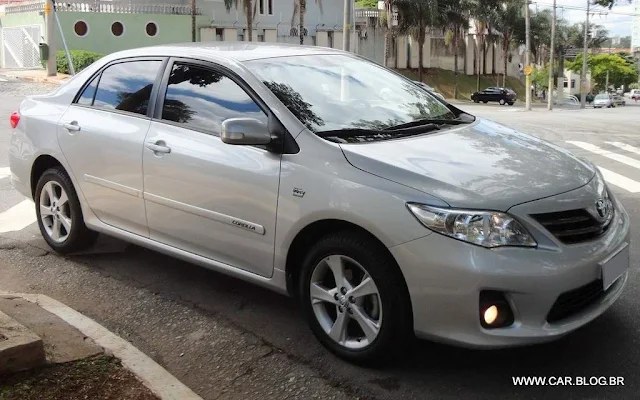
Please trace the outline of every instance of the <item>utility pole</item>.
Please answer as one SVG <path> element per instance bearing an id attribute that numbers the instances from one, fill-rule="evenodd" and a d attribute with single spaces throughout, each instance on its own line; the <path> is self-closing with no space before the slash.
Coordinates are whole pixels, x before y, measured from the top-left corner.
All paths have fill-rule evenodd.
<path id="1" fill-rule="evenodd" d="M 525 65 L 528 66 L 530 65 L 530 50 L 531 46 L 530 39 L 530 19 L 529 0 L 527 0 L 525 7 L 526 41 Z M 526 97 L 525 110 L 530 111 L 531 109 L 531 100 L 532 95 L 531 90 L 531 78 L 530 74 L 526 74 Z"/>
<path id="2" fill-rule="evenodd" d="M 49 50 L 49 57 L 47 61 L 46 66 L 47 76 L 57 76 L 57 68 L 55 39 L 55 21 L 53 8 L 54 6 L 52 0 L 47 0 L 44 7 L 45 15 L 46 38 L 46 42 L 48 46 Z"/>
<path id="3" fill-rule="evenodd" d="M 343 50 L 350 51 L 350 38 L 351 6 L 351 0 L 344 0 L 344 4 L 343 27 Z"/>
<path id="4" fill-rule="evenodd" d="M 586 108 L 586 100 L 587 90 L 586 92 L 587 84 L 587 72 L 588 42 L 589 44 L 588 35 L 589 18 L 590 4 L 590 0 L 587 0 L 587 5 L 586 20 L 584 28 L 584 39 L 583 60 L 583 64 L 581 74 L 581 109 Z"/>
<path id="5" fill-rule="evenodd" d="M 391 1 L 387 1 L 386 11 L 387 15 L 387 31 L 385 36 L 384 65 L 385 67 L 389 67 L 388 63 L 389 63 L 390 54 L 392 45 L 393 13 L 393 6 Z"/>
<path id="6" fill-rule="evenodd" d="M 196 0 L 191 0 L 191 15 L 192 35 L 192 42 L 196 42 Z"/>
<path id="7" fill-rule="evenodd" d="M 556 18 L 556 0 L 553 0 L 553 14 L 551 30 L 551 42 L 550 51 L 549 74 L 549 81 L 548 88 L 549 86 L 548 101 L 548 110 L 552 110 L 553 108 L 554 73 L 554 58 L 555 40 Z"/>

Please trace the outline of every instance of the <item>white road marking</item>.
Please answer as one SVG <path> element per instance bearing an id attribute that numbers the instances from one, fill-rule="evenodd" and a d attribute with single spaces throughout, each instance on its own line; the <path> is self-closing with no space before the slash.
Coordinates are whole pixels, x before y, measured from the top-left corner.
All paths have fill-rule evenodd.
<path id="1" fill-rule="evenodd" d="M 39 294 L 21 294 L 8 292 L 0 290 L 0 296 L 7 296 L 20 297 L 41 307 L 57 316 L 80 331 L 102 347 L 111 351 L 114 356 L 120 359 L 123 365 L 137 376 L 143 384 L 162 400 L 203 400 L 199 396 L 161 366 L 127 341 L 108 330 L 93 320 L 60 302 L 47 296 Z"/>
<path id="2" fill-rule="evenodd" d="M 603 156 L 631 166 L 635 168 L 640 169 L 640 161 L 633 158 L 615 153 L 601 148 L 597 146 L 593 145 L 589 143 L 578 141 L 567 141 L 567 143 L 574 145 L 595 154 L 601 155 Z"/>
<path id="3" fill-rule="evenodd" d="M 29 200 L 25 200 L 15 206 L 4 212 L 0 213 L 0 233 L 3 233 L 15 231 L 19 231 L 36 222 L 36 215 L 34 203 Z"/>
<path id="4" fill-rule="evenodd" d="M 619 148 L 623 150 L 637 154 L 640 154 L 640 148 L 635 147 L 621 142 L 604 142 Z"/>
<path id="5" fill-rule="evenodd" d="M 8 167 L 0 167 L 0 179 L 7 177 L 8 177 L 11 175 L 10 168 Z"/>
<path id="6" fill-rule="evenodd" d="M 640 193 L 640 183 L 627 177 L 606 169 L 598 166 L 598 168 L 602 173 L 605 180 L 609 183 L 632 193 Z"/>

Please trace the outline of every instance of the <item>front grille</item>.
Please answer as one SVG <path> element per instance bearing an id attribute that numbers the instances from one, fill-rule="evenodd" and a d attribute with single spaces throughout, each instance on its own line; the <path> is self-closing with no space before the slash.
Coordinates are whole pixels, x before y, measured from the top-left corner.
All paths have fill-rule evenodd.
<path id="1" fill-rule="evenodd" d="M 547 316 L 547 321 L 550 323 L 556 322 L 572 315 L 582 310 L 595 301 L 604 293 L 602 280 L 598 279 L 586 285 L 564 293 L 559 296 Z"/>
<path id="2" fill-rule="evenodd" d="M 601 222 L 596 219 L 586 209 L 572 210 L 531 215 L 534 219 L 542 225 L 551 233 L 562 242 L 566 244 L 574 244 L 594 239 L 605 233 L 609 225 L 609 221 Z"/>

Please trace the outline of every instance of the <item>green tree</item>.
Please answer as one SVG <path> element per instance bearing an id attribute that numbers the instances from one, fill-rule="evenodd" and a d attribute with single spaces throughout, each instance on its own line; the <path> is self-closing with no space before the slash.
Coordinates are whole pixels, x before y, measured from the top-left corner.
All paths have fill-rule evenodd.
<path id="1" fill-rule="evenodd" d="M 247 41 L 252 41 L 252 30 L 253 18 L 256 13 L 256 7 L 252 4 L 252 0 L 242 0 L 242 7 L 246 16 L 247 28 L 247 37 L 244 39 Z M 232 7 L 238 9 L 239 0 L 224 0 L 224 4 L 228 13 Z"/>
<path id="2" fill-rule="evenodd" d="M 633 1 L 631 0 L 595 0 L 592 2 L 596 5 L 599 5 L 605 7 L 612 8 L 614 5 L 619 4 L 630 3 Z"/>
<path id="3" fill-rule="evenodd" d="M 419 60 L 418 69 L 418 78 L 422 82 L 423 72 L 423 50 L 426 32 L 427 27 L 432 25 L 436 22 L 438 14 L 437 0 L 396 0 L 395 5 L 397 6 L 399 14 L 398 23 L 398 32 L 404 34 L 409 34 L 417 41 L 418 47 L 418 56 Z"/>
<path id="4" fill-rule="evenodd" d="M 471 7 L 471 2 L 468 0 L 440 0 L 439 5 L 440 12 L 438 18 L 437 25 L 441 27 L 445 32 L 445 41 L 448 36 L 451 42 L 446 45 L 452 44 L 454 54 L 454 84 L 453 95 L 457 100 L 458 92 L 458 60 L 459 44 L 464 40 L 464 36 L 469 27 L 469 14 Z"/>
<path id="5" fill-rule="evenodd" d="M 607 72 L 609 76 L 609 84 L 617 87 L 635 82 L 638 78 L 635 68 L 628 63 L 624 58 L 616 54 L 601 53 L 589 55 L 587 59 L 587 63 L 588 67 L 591 72 L 592 79 L 599 88 L 606 88 Z M 567 63 L 567 68 L 575 72 L 579 72 L 582 68 L 582 56 L 581 54 L 576 57 L 574 61 Z"/>
<path id="6" fill-rule="evenodd" d="M 377 10 L 377 0 L 360 0 L 356 2 L 356 6 L 362 8 L 376 8 Z"/>
<path id="7" fill-rule="evenodd" d="M 495 29 L 500 32 L 503 54 L 504 71 L 503 78 L 503 86 L 506 86 L 507 69 L 508 61 L 508 57 L 514 38 L 516 30 L 525 23 L 522 12 L 525 2 L 524 0 L 513 0 L 508 2 L 503 3 L 496 14 L 496 17 L 494 25 Z"/>

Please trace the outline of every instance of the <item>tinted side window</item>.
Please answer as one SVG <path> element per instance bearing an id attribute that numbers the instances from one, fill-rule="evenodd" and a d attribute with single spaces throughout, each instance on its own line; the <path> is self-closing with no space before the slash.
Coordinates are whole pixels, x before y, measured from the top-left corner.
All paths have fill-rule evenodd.
<path id="1" fill-rule="evenodd" d="M 96 75 L 91 82 L 84 90 L 77 102 L 77 104 L 89 106 L 93 105 L 93 102 L 96 90 L 100 75 Z"/>
<path id="2" fill-rule="evenodd" d="M 115 64 L 104 70 L 98 86 L 93 106 L 97 107 L 125 111 L 143 115 L 146 115 L 153 86 L 162 63 L 159 61 L 134 61 Z"/>
<path id="3" fill-rule="evenodd" d="M 261 109 L 242 88 L 229 78 L 218 72 L 203 67 L 176 63 L 173 68 L 170 76 L 163 108 L 162 119 L 182 124 L 191 129 L 202 130 L 216 135 L 220 134 L 222 122 L 228 118 L 241 117 L 255 118 L 267 123 L 267 117 Z"/>

